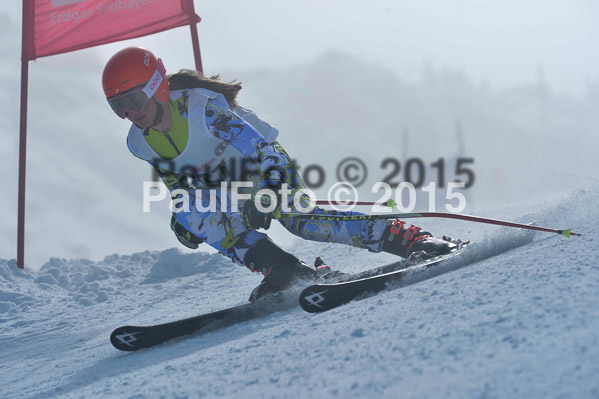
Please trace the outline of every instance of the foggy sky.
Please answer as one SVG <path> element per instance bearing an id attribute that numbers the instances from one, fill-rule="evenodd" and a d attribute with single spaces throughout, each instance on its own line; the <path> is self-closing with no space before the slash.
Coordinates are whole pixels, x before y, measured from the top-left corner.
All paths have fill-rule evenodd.
<path id="1" fill-rule="evenodd" d="M 599 80 L 599 48 L 596 44 L 599 31 L 599 4 L 588 0 L 556 1 L 496 1 L 464 0 L 427 2 L 346 0 L 342 1 L 300 0 L 281 1 L 275 0 L 221 0 L 217 1 L 195 1 L 196 11 L 204 20 L 198 25 L 205 69 L 213 74 L 226 69 L 278 68 L 309 61 L 326 50 L 335 49 L 358 55 L 376 64 L 389 67 L 407 79 L 416 78 L 424 61 L 436 66 L 462 69 L 478 81 L 487 81 L 500 89 L 536 80 L 540 69 L 549 83 L 558 90 L 578 94 L 583 92 L 586 80 Z M 193 65 L 188 28 L 181 28 L 142 39 L 143 43 L 159 52 L 170 63 L 166 68 L 177 69 Z M 119 43 L 100 47 L 99 51 L 107 57 L 128 43 Z"/>

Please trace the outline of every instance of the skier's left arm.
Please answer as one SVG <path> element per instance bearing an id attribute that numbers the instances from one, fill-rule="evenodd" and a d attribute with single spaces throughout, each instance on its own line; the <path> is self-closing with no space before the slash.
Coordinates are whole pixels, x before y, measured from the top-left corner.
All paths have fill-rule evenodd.
<path id="1" fill-rule="evenodd" d="M 227 137 L 233 147 L 249 158 L 253 159 L 259 162 L 260 166 L 260 181 L 256 191 L 260 189 L 267 188 L 277 191 L 283 183 L 291 183 L 286 181 L 286 177 L 285 168 L 292 167 L 285 156 L 276 148 L 275 142 L 269 141 L 251 125 L 237 115 L 224 105 L 214 100 L 210 100 L 207 104 L 206 109 L 206 122 L 209 129 L 216 137 Z"/>

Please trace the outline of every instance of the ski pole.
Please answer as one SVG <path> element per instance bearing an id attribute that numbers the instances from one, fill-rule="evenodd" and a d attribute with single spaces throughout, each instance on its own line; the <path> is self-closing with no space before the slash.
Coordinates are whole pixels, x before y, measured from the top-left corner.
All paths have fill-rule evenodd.
<path id="1" fill-rule="evenodd" d="M 285 217 L 314 220 L 348 221 L 363 220 L 388 219 L 392 219 L 423 218 L 445 218 L 469 221 L 480 223 L 490 224 L 502 226 L 554 233 L 566 236 L 568 239 L 571 236 L 581 236 L 581 234 L 573 232 L 569 229 L 556 229 L 517 223 L 488 218 L 469 215 L 439 212 L 423 212 L 419 213 L 380 214 L 372 215 L 367 214 L 361 215 L 328 215 L 322 214 L 320 215 L 308 213 L 281 213 L 281 217 Z M 326 204 L 331 204 L 327 200 Z"/>
<path id="2" fill-rule="evenodd" d="M 380 203 L 369 201 L 346 201 L 348 202 L 329 200 L 324 200 L 320 199 L 313 202 L 317 205 L 330 205 L 328 206 L 335 205 L 365 205 L 372 206 L 376 205 L 385 206 L 391 208 L 395 207 L 395 200 L 391 199 L 384 203 Z"/>

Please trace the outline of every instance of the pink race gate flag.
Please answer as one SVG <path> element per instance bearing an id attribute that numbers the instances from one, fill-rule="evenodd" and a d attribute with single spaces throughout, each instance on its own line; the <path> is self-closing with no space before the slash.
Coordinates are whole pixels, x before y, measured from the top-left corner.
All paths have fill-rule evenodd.
<path id="1" fill-rule="evenodd" d="M 201 18 L 194 13 L 193 0 L 25 0 L 23 11 L 26 22 L 23 32 L 23 60 L 31 60 L 45 56 L 54 55 L 117 41 L 139 37 L 199 22 Z"/>

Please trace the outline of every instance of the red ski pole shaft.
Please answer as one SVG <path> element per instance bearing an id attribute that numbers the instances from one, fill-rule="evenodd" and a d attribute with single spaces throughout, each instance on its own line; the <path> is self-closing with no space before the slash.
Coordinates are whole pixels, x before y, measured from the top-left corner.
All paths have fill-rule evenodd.
<path id="1" fill-rule="evenodd" d="M 424 212 L 420 213 L 386 214 L 378 215 L 319 215 L 308 213 L 294 213 L 282 214 L 282 216 L 293 217 L 307 219 L 318 219 L 344 221 L 360 220 L 379 219 L 412 218 L 426 217 L 433 218 L 445 218 L 469 221 L 481 223 L 539 231 L 559 234 L 570 238 L 570 236 L 581 236 L 581 234 L 573 232 L 569 229 L 556 229 L 537 226 L 511 222 L 476 216 L 452 213 L 434 212 Z M 335 201 L 323 200 L 317 200 L 315 204 L 330 205 L 348 205 L 348 204 Z M 373 202 L 362 202 L 355 205 L 373 205 L 378 204 Z M 386 206 L 392 207 L 388 202 Z"/>

